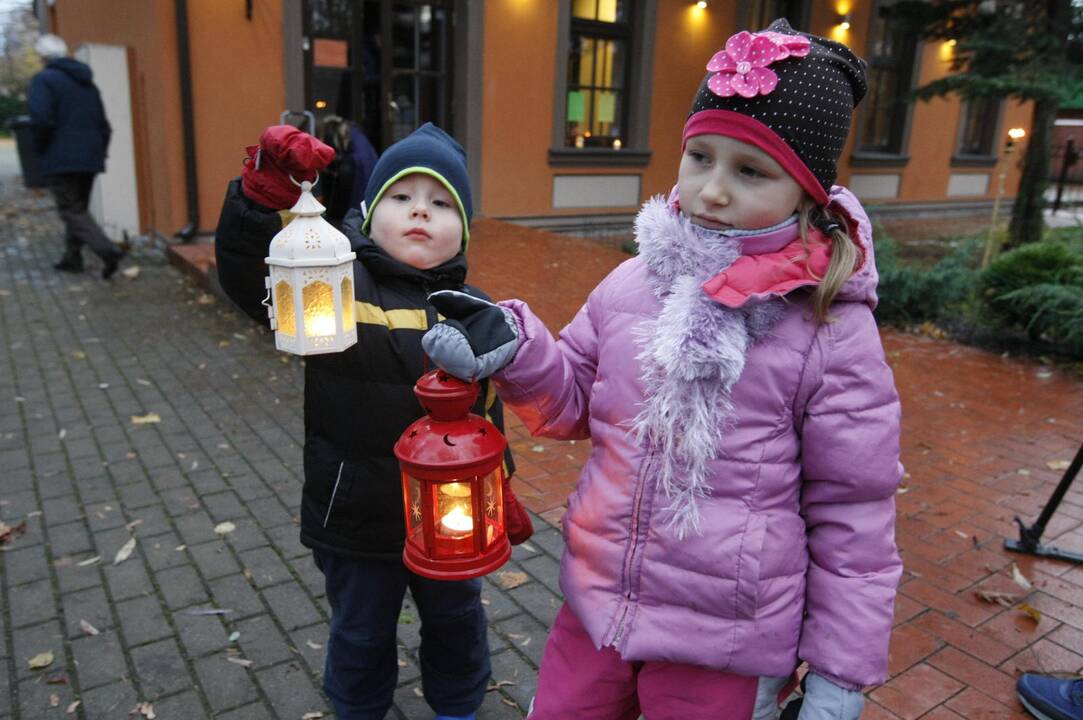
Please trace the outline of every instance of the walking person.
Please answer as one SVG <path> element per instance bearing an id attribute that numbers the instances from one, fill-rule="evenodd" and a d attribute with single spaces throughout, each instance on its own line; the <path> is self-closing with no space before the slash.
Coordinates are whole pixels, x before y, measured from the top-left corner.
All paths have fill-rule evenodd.
<path id="1" fill-rule="evenodd" d="M 48 33 L 37 40 L 35 47 L 46 66 L 31 79 L 28 98 L 35 147 L 42 173 L 46 178 L 65 226 L 65 253 L 54 266 L 57 270 L 76 273 L 84 271 L 82 247 L 87 245 L 103 261 L 102 278 L 109 279 L 115 273 L 125 250 L 111 241 L 88 212 L 88 202 L 96 174 L 104 172 L 106 153 L 111 134 L 98 89 L 94 84 L 92 70 L 85 64 L 67 56 L 68 49 L 64 39 Z"/>

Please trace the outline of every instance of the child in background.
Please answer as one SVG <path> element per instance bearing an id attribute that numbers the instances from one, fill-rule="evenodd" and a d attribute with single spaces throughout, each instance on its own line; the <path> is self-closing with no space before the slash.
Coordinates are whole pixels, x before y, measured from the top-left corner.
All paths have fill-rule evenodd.
<path id="1" fill-rule="evenodd" d="M 423 414 L 412 387 L 427 368 L 420 337 L 438 318 L 425 297 L 434 290 L 449 289 L 485 297 L 465 282 L 471 199 L 464 152 L 458 143 L 440 129 L 428 123 L 392 147 L 376 163 L 365 193 L 366 214 L 352 209 L 342 224 L 357 256 L 354 267 L 359 342 L 343 352 L 305 358 L 305 434 L 301 537 L 324 576 L 332 615 L 323 685 L 340 720 L 380 720 L 392 705 L 398 670 L 396 632 L 404 594 L 408 586 L 421 619 L 420 668 L 425 699 L 442 720 L 472 720 L 485 695 L 490 673 L 485 614 L 480 599 L 481 581 L 434 581 L 411 573 L 402 562 L 405 533 L 402 488 L 393 445 L 405 428 Z M 253 272 L 273 234 L 269 228 L 260 233 L 231 215 L 236 206 L 228 197 L 216 238 L 219 253 L 250 259 L 248 264 L 234 262 L 218 272 Z M 222 277 L 222 285 L 243 308 L 262 300 L 264 268 L 256 278 Z M 506 484 L 505 515 L 512 544 L 524 542 L 532 531 L 530 520 Z M 475 410 L 503 428 L 500 402 L 483 388 Z M 509 476 L 514 469 L 509 452 L 505 457 Z"/>
<path id="2" fill-rule="evenodd" d="M 777 691 L 803 660 L 810 667 L 800 719 L 857 719 L 863 706 L 862 688 L 885 680 L 895 591 L 902 569 L 894 541 L 895 491 L 902 472 L 899 460 L 900 407 L 873 315 L 877 279 L 869 221 L 854 195 L 833 183 L 855 105 L 865 93 L 864 63 L 842 44 L 794 31 L 780 20 L 763 33 L 736 33 L 711 60 L 684 127 L 677 183 L 669 197 L 646 202 L 635 221 L 640 254 L 611 272 L 556 341 L 524 302 L 515 300 L 493 305 L 444 291 L 429 298 L 450 321 L 436 326 L 422 341 L 433 361 L 460 378 L 494 374 L 500 396 L 536 434 L 562 439 L 591 438 L 593 447 L 563 519 L 566 544 L 559 577 L 565 597 L 544 652 L 531 720 L 649 720 L 778 717 Z M 756 705 L 760 677 L 766 689 Z"/>

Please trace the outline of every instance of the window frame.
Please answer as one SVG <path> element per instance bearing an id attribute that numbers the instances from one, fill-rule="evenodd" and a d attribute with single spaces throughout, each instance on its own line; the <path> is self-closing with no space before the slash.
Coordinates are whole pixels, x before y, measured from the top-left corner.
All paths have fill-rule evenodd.
<path id="1" fill-rule="evenodd" d="M 996 164 L 998 157 L 998 140 L 1001 136 L 1005 104 L 1002 98 L 992 97 L 983 97 L 979 98 L 960 98 L 960 109 L 953 155 L 950 162 L 953 167 L 967 166 L 972 167 L 990 167 Z M 964 138 L 966 127 L 974 101 L 995 101 L 996 108 L 990 140 L 989 153 L 966 153 L 961 146 Z"/>
<path id="2" fill-rule="evenodd" d="M 898 167 L 905 166 L 909 161 L 908 149 L 912 126 L 914 102 L 898 101 L 911 91 L 919 74 L 924 48 L 923 40 L 915 34 L 909 41 L 913 44 L 901 54 L 897 52 L 881 56 L 872 56 L 871 45 L 881 11 L 896 5 L 899 0 L 877 0 L 872 7 L 866 37 L 870 43 L 866 50 L 868 65 L 867 75 L 871 91 L 871 78 L 873 71 L 884 67 L 892 68 L 899 72 L 905 86 L 895 92 L 895 107 L 903 106 L 902 112 L 895 111 L 890 130 L 892 147 L 885 149 L 861 145 L 864 127 L 873 109 L 867 94 L 857 114 L 855 125 L 854 149 L 850 158 L 850 165 L 857 167 L 867 166 Z"/>
<path id="3" fill-rule="evenodd" d="M 622 108 L 626 142 L 621 149 L 596 147 L 574 148 L 565 147 L 568 84 L 567 75 L 573 28 L 571 13 L 572 0 L 560 0 L 558 13 L 556 59 L 554 70 L 553 121 L 548 161 L 551 166 L 599 165 L 612 166 L 644 166 L 648 164 L 652 153 L 649 147 L 649 129 L 652 86 L 651 60 L 653 56 L 655 19 L 657 11 L 657 0 L 628 0 L 627 33 L 616 33 L 609 23 L 576 19 L 576 27 L 599 31 L 594 35 L 627 38 L 627 79 L 622 91 L 624 103 Z"/>

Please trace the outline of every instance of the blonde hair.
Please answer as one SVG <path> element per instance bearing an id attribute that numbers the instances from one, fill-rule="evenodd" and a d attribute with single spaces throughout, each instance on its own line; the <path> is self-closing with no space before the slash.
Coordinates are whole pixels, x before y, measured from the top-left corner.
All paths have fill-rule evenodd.
<path id="1" fill-rule="evenodd" d="M 822 324 L 834 320 L 829 314 L 830 307 L 843 285 L 854 273 L 860 258 L 858 247 L 848 233 L 845 220 L 826 208 L 815 205 L 811 200 L 807 198 L 799 209 L 798 218 L 801 239 L 807 253 L 809 252 L 808 237 L 810 225 L 821 228 L 831 226 L 831 233 L 825 233 L 830 241 L 830 260 L 826 271 L 822 277 L 817 277 L 810 271 L 819 282 L 812 293 L 810 301 L 814 320 Z"/>

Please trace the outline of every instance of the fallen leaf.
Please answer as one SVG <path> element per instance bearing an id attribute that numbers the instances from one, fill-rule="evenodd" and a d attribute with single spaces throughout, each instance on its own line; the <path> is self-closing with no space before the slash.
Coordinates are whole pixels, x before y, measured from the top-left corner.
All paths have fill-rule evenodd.
<path id="1" fill-rule="evenodd" d="M 227 640 L 231 643 L 236 642 L 240 638 L 240 634 L 238 631 L 234 631 L 229 635 Z"/>
<path id="2" fill-rule="evenodd" d="M 239 657 L 231 656 L 226 656 L 227 661 L 228 661 L 246 668 L 251 667 L 253 663 L 253 661 Z"/>
<path id="3" fill-rule="evenodd" d="M 152 412 L 144 415 L 135 415 L 131 416 L 131 420 L 132 424 L 138 425 L 154 423 L 158 423 L 162 420 L 157 413 Z"/>
<path id="4" fill-rule="evenodd" d="M 81 629 L 87 634 L 93 636 L 99 635 L 101 632 L 85 619 L 80 619 L 80 625 Z"/>
<path id="5" fill-rule="evenodd" d="M 81 561 L 77 563 L 78 566 L 83 567 L 95 564 L 101 561 L 101 555 L 96 555 Z"/>
<path id="6" fill-rule="evenodd" d="M 518 706 L 515 702 L 503 697 L 502 696 L 501 701 L 502 703 L 511 707 L 518 708 Z"/>
<path id="7" fill-rule="evenodd" d="M 47 675 L 46 678 L 46 683 L 52 685 L 67 685 L 68 680 L 63 671 L 58 671 Z"/>
<path id="8" fill-rule="evenodd" d="M 524 543 L 520 543 L 519 547 L 529 552 L 533 553 L 537 552 L 536 548 L 531 544 L 527 542 L 522 542 Z"/>
<path id="9" fill-rule="evenodd" d="M 514 686 L 517 684 L 515 682 L 504 680 L 499 681 L 491 682 L 487 688 L 487 692 L 497 690 L 501 687 L 508 686 Z"/>
<path id="10" fill-rule="evenodd" d="M 4 545 L 8 544 L 21 535 L 25 534 L 26 530 L 26 520 L 18 525 L 11 527 L 0 521 L 0 545 Z"/>
<path id="11" fill-rule="evenodd" d="M 540 445 L 534 445 L 531 449 L 533 452 L 540 453 L 545 451 L 545 447 L 546 446 L 538 444 Z"/>
<path id="12" fill-rule="evenodd" d="M 59 695 L 54 693 L 55 694 L 50 694 L 49 699 L 49 707 L 58 707 L 60 703 L 60 699 Z"/>
<path id="13" fill-rule="evenodd" d="M 131 715 L 141 715 L 149 720 L 153 720 L 157 717 L 152 704 L 144 701 L 137 704 L 128 714 Z"/>
<path id="14" fill-rule="evenodd" d="M 423 692 L 421 688 L 416 686 L 413 689 L 414 694 L 419 697 L 423 697 Z"/>
<path id="15" fill-rule="evenodd" d="M 1052 470 L 1059 471 L 1067 470 L 1070 464 L 1069 460 L 1053 460 L 1046 463 L 1048 467 Z"/>
<path id="16" fill-rule="evenodd" d="M 1017 474 L 1018 474 L 1022 476 L 1030 476 L 1031 474 L 1030 470 L 1023 468 L 1017 470 Z"/>
<path id="17" fill-rule="evenodd" d="M 404 660 L 400 659 L 398 661 L 398 665 L 400 668 L 404 668 L 408 667 L 408 663 Z"/>
<path id="18" fill-rule="evenodd" d="M 139 275 L 141 271 L 140 266 L 134 265 L 121 270 L 121 275 L 126 278 L 131 279 L 136 279 Z"/>
<path id="19" fill-rule="evenodd" d="M 909 487 L 903 486 L 900 485 L 897 489 L 896 492 L 898 494 L 905 494 L 909 492 Z"/>
<path id="20" fill-rule="evenodd" d="M 207 293 L 202 293 L 196 300 L 197 304 L 206 305 L 215 304 L 215 298 L 211 295 Z"/>
<path id="21" fill-rule="evenodd" d="M 310 712 L 306 712 L 302 717 L 301 720 L 318 720 L 324 717 L 324 713 L 319 711 L 314 711 Z"/>
<path id="22" fill-rule="evenodd" d="M 141 519 L 136 519 L 126 524 L 126 529 L 130 532 L 135 527 L 142 523 L 144 521 Z"/>
<path id="23" fill-rule="evenodd" d="M 180 611 L 181 614 L 196 616 L 221 615 L 232 613 L 233 609 L 223 608 L 190 608 Z"/>
<path id="24" fill-rule="evenodd" d="M 76 350 L 71 353 L 72 357 L 76 359 L 86 359 L 86 354 L 82 351 Z"/>
<path id="25" fill-rule="evenodd" d="M 75 700 L 69 704 L 65 710 L 66 714 L 71 715 L 75 713 L 78 708 L 81 704 L 81 700 Z"/>
<path id="26" fill-rule="evenodd" d="M 958 530 L 954 530 L 955 534 L 960 537 L 964 539 L 966 539 L 971 536 L 966 533 L 962 531 Z"/>
<path id="27" fill-rule="evenodd" d="M 505 571 L 498 574 L 498 585 L 505 590 L 510 590 L 520 586 L 528 582 L 529 578 L 526 573 L 513 571 Z"/>
<path id="28" fill-rule="evenodd" d="M 1012 578 L 1015 583 L 1026 590 L 1030 590 L 1032 586 L 1031 582 L 1021 573 L 1015 563 L 1013 562 L 1011 566 L 1012 574 Z"/>
<path id="29" fill-rule="evenodd" d="M 114 566 L 129 558 L 135 548 L 137 541 L 135 537 L 131 537 L 117 552 L 113 562 Z"/>
<path id="30" fill-rule="evenodd" d="M 981 590 L 977 590 L 974 595 L 980 600 L 987 603 L 1000 605 L 1004 607 L 1010 607 L 1020 599 L 1016 594 L 1002 592 Z"/>
<path id="31" fill-rule="evenodd" d="M 219 535 L 225 535 L 233 532 L 236 528 L 235 524 L 229 521 L 225 521 L 215 526 L 214 532 Z"/>
<path id="32" fill-rule="evenodd" d="M 66 433 L 67 433 L 66 429 L 61 429 L 58 433 L 58 439 L 62 440 L 66 437 Z"/>
<path id="33" fill-rule="evenodd" d="M 28 660 L 29 667 L 32 669 L 38 669 L 48 667 L 54 660 L 54 655 L 52 651 L 45 651 L 33 657 Z"/>
<path id="34" fill-rule="evenodd" d="M 318 650 L 324 646 L 311 640 L 306 640 L 306 644 L 313 650 Z"/>
<path id="35" fill-rule="evenodd" d="M 146 386 L 151 386 L 151 382 L 147 380 L 143 379 L 137 379 L 136 382 L 141 385 Z"/>
<path id="36" fill-rule="evenodd" d="M 181 552 L 179 551 L 183 551 L 186 549 L 186 545 L 183 544 L 176 547 L 175 551 Z"/>
<path id="37" fill-rule="evenodd" d="M 399 624 L 410 624 L 413 622 L 413 618 L 408 612 L 402 611 L 399 616 L 398 621 Z"/>
<path id="38" fill-rule="evenodd" d="M 252 583 L 253 575 L 251 569 L 245 566 L 242 573 L 246 580 Z"/>
<path id="39" fill-rule="evenodd" d="M 1040 623 L 1042 617 L 1041 612 L 1032 606 L 1026 603 L 1022 603 L 1018 606 L 1018 610 L 1029 617 L 1036 623 Z"/>

